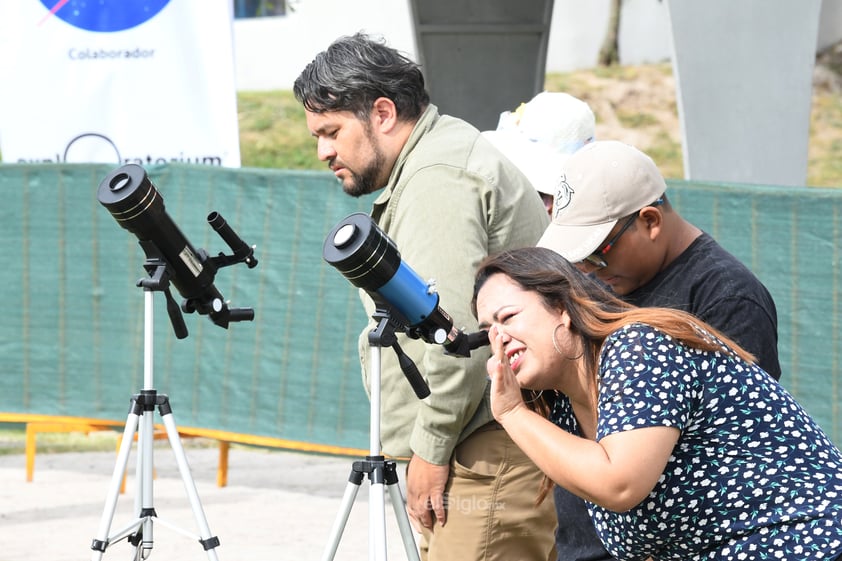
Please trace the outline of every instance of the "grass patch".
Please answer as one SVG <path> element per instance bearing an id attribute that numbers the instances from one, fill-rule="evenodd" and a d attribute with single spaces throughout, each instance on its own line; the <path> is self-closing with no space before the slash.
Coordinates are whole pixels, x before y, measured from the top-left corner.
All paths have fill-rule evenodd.
<path id="1" fill-rule="evenodd" d="M 617 114 L 620 121 L 626 128 L 638 128 L 653 127 L 658 125 L 659 121 L 654 115 L 647 113 L 618 111 Z"/>
<path id="2" fill-rule="evenodd" d="M 665 132 L 661 131 L 655 137 L 653 142 L 646 151 L 655 162 L 660 162 L 659 168 L 664 176 L 668 178 L 684 178 L 683 163 L 683 157 L 681 145 Z"/>
<path id="3" fill-rule="evenodd" d="M 75 452 L 94 452 L 111 451 L 116 452 L 123 434 L 122 429 L 111 431 L 106 430 L 87 433 L 81 432 L 41 432 L 36 435 L 36 455 L 41 454 Z M 11 429 L 0 429 L 0 455 L 25 454 L 26 435 L 24 427 Z M 196 437 L 182 437 L 181 441 L 184 448 L 203 448 L 216 447 L 219 443 L 212 439 Z M 167 439 L 156 439 L 154 446 L 159 447 L 169 447 Z"/>
<path id="4" fill-rule="evenodd" d="M 86 434 L 80 432 L 58 433 L 38 433 L 36 440 L 36 447 L 37 453 L 51 453 L 93 451 L 115 451 L 121 434 L 115 431 L 99 431 Z M 21 454 L 25 453 L 25 429 L 0 429 L 0 455 Z"/>
<path id="5" fill-rule="evenodd" d="M 842 100 L 839 95 L 832 92 L 814 94 L 810 131 L 810 142 L 808 152 L 808 185 L 842 187 Z"/>
<path id="6" fill-rule="evenodd" d="M 307 129 L 303 110 L 291 91 L 271 91 L 267 92 L 238 92 L 238 116 L 240 135 L 241 162 L 244 167 L 256 167 L 286 169 L 311 169 L 326 170 L 326 165 L 318 160 L 316 152 L 316 142 Z"/>

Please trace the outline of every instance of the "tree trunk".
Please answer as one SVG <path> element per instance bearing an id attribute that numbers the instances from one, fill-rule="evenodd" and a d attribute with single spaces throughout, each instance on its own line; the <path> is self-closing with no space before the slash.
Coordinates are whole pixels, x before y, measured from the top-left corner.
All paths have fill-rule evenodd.
<path id="1" fill-rule="evenodd" d="M 610 66 L 615 64 L 619 64 L 619 31 L 621 4 L 622 0 L 612 0 L 608 28 L 598 58 L 599 65 L 604 66 Z"/>

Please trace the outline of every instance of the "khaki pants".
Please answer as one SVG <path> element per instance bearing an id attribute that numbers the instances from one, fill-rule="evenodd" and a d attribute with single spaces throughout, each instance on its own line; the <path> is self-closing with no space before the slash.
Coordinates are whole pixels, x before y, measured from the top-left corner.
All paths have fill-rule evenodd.
<path id="1" fill-rule="evenodd" d="M 424 532 L 421 541 L 421 558 L 425 561 L 542 561 L 555 560 L 554 536 L 556 516 L 551 493 L 539 506 L 535 505 L 543 475 L 501 428 L 481 430 L 471 435 L 455 449 L 451 465 L 451 476 L 446 488 L 445 503 L 447 510 L 446 526 L 435 524 L 433 530 Z"/>

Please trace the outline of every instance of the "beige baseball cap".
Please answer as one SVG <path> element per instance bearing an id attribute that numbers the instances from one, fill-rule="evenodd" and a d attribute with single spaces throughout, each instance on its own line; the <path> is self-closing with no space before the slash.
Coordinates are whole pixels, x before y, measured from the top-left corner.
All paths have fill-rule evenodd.
<path id="1" fill-rule="evenodd" d="M 570 155 L 563 165 L 554 202 L 552 220 L 537 245 L 554 250 L 570 262 L 579 262 L 592 253 L 602 244 L 619 219 L 629 215 L 654 202 L 666 191 L 666 184 L 659 170 L 651 158 L 636 148 L 618 141 L 605 140 L 591 142 Z"/>

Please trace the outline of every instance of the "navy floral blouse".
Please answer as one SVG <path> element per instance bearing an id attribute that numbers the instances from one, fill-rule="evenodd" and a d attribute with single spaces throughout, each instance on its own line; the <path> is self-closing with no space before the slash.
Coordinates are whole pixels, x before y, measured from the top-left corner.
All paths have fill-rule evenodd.
<path id="1" fill-rule="evenodd" d="M 617 513 L 588 503 L 592 520 L 607 550 L 619 560 L 718 560 L 738 561 L 835 559 L 842 554 L 842 454 L 790 394 L 764 371 L 725 351 L 707 352 L 687 347 L 657 329 L 643 324 L 630 324 L 607 337 L 601 353 L 597 438 L 642 427 L 665 426 L 678 428 L 680 437 L 663 473 L 649 497 L 627 512 Z M 579 433 L 568 400 L 562 396 L 553 408 L 553 420 L 568 432 Z"/>

